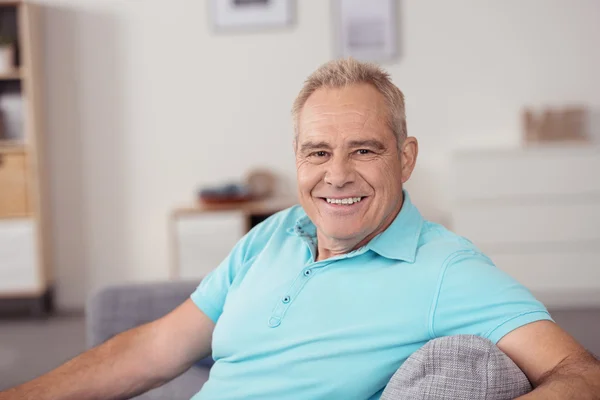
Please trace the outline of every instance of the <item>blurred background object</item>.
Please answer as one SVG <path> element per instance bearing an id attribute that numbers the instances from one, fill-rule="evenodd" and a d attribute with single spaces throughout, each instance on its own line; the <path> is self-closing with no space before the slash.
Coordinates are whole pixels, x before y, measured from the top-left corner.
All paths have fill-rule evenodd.
<path id="1" fill-rule="evenodd" d="M 230 183 L 225 185 L 207 187 L 200 190 L 199 196 L 199 200 L 204 203 L 208 204 L 231 203 L 236 203 L 249 201 L 253 199 L 253 196 L 248 186 L 248 185 L 240 183 Z"/>
<path id="2" fill-rule="evenodd" d="M 293 12 L 296 0 L 210 0 L 211 14 L 211 21 L 216 31 L 231 29 L 235 30 L 248 29 L 254 29 L 277 28 L 284 27 L 292 23 L 293 19 Z"/>
<path id="3" fill-rule="evenodd" d="M 256 200 L 263 200 L 273 195 L 277 184 L 275 175 L 271 172 L 265 169 L 262 170 L 256 169 L 248 172 L 244 182 L 237 182 L 227 183 L 216 186 L 203 187 L 199 191 L 199 200 L 204 203 L 208 204 L 229 203 L 241 203 Z"/>
<path id="4" fill-rule="evenodd" d="M 264 199 L 274 195 L 277 185 L 277 179 L 274 173 L 266 169 L 252 169 L 247 175 L 246 180 L 250 193 L 252 193 L 253 197 L 259 199 Z"/>
<path id="5" fill-rule="evenodd" d="M 364 61 L 387 62 L 394 60 L 399 55 L 398 46 L 400 41 L 398 23 L 398 0 L 333 0 L 334 35 L 335 57 L 353 57 Z"/>
<path id="6" fill-rule="evenodd" d="M 559 141 L 589 141 L 587 130 L 588 110 L 583 107 L 572 107 L 554 108 L 546 108 L 539 113 L 527 108 L 523 110 L 523 117 L 524 137 L 526 143 L 554 142 Z"/>
<path id="7" fill-rule="evenodd" d="M 9 36 L 2 35 L 0 38 L 0 73 L 4 73 L 11 72 L 15 69 L 16 65 L 15 54 L 15 39 Z"/>

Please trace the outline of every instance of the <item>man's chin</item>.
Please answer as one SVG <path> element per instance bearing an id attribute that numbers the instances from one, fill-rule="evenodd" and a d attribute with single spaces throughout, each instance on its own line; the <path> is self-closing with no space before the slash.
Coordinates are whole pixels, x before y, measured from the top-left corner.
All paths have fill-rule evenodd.
<path id="1" fill-rule="evenodd" d="M 325 230 L 324 232 L 326 236 L 333 240 L 337 241 L 350 242 L 354 241 L 359 242 L 362 238 L 362 230 L 348 227 L 347 229 L 338 226 L 333 229 Z"/>

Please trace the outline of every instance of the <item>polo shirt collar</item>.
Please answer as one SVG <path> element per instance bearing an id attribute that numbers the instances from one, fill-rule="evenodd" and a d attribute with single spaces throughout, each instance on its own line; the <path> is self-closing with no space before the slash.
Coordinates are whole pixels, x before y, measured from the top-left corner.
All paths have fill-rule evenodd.
<path id="1" fill-rule="evenodd" d="M 402 208 L 390 226 L 384 231 L 371 240 L 365 247 L 384 257 L 404 261 L 411 262 L 415 261 L 419 238 L 424 220 L 418 210 L 413 204 L 407 191 L 403 190 L 404 199 Z M 308 241 L 313 245 L 316 245 L 316 227 L 305 213 L 304 215 L 297 220 L 295 226 L 287 230 L 288 233 L 297 235 Z"/>
<path id="2" fill-rule="evenodd" d="M 370 241 L 366 247 L 384 257 L 404 261 L 411 262 L 415 261 L 418 244 L 424 220 L 418 210 L 413 204 L 407 191 L 403 190 L 404 199 L 402 209 L 388 228 Z"/>

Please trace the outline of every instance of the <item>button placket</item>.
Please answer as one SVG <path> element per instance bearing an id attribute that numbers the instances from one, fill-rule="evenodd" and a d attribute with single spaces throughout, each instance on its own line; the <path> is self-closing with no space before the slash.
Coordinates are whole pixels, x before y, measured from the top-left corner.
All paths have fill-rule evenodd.
<path id="1" fill-rule="evenodd" d="M 287 310 L 293 303 L 305 285 L 315 274 L 314 268 L 322 268 L 330 264 L 329 263 L 316 267 L 305 267 L 296 278 L 289 289 L 278 301 L 268 322 L 269 326 L 274 328 L 280 325 L 284 317 Z"/>

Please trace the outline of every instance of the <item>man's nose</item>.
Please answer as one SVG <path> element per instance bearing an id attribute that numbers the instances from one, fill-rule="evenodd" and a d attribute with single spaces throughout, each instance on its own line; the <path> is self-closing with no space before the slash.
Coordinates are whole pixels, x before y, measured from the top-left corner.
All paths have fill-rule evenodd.
<path id="1" fill-rule="evenodd" d="M 330 161 L 327 166 L 327 169 L 324 180 L 326 184 L 336 187 L 340 188 L 350 183 L 354 182 L 355 178 L 355 172 L 353 167 L 351 161 L 340 157 L 339 158 L 335 158 Z"/>

